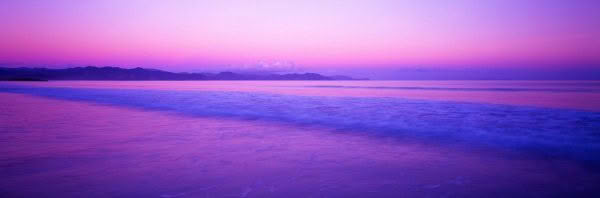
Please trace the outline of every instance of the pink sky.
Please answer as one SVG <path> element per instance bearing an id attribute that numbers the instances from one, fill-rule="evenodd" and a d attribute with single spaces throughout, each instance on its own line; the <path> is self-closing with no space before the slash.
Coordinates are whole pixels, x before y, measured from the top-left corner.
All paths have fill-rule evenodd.
<path id="1" fill-rule="evenodd" d="M 276 0 L 254 1 L 151 1 L 133 0 L 41 1 L 15 0 L 0 2 L 0 64 L 38 65 L 55 67 L 89 65 L 141 66 L 175 70 L 197 70 L 208 66 L 250 64 L 263 60 L 278 60 L 289 61 L 307 68 L 391 67 L 396 68 L 422 66 L 451 67 L 520 67 L 527 66 L 536 68 L 585 66 L 600 68 L 600 1 L 530 1 L 504 0 L 408 1 L 394 0 L 286 1 Z"/>

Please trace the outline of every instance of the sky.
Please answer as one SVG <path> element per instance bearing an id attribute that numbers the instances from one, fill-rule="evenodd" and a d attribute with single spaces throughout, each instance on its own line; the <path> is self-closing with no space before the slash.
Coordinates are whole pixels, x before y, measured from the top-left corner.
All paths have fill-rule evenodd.
<path id="1" fill-rule="evenodd" d="M 429 71 L 445 75 L 447 71 L 486 70 L 542 72 L 553 71 L 600 71 L 600 1 L 594 0 L 494 0 L 414 1 L 392 0 L 310 0 L 202 1 L 106 0 L 66 1 L 0 0 L 0 66 L 38 66 L 55 68 L 92 65 L 99 66 L 146 67 L 175 71 L 195 71 L 245 69 L 284 71 L 318 71 L 328 73 L 366 74 L 370 77 L 395 78 L 390 72 L 415 71 Z"/>

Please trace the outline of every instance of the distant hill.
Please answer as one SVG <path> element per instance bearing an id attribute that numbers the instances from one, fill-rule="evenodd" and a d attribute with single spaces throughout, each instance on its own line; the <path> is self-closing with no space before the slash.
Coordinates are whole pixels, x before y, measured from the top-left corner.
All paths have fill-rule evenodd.
<path id="1" fill-rule="evenodd" d="M 31 81 L 60 80 L 367 80 L 365 79 L 356 79 L 345 76 L 326 76 L 315 73 L 291 74 L 267 74 L 263 75 L 255 74 L 241 74 L 230 72 L 221 72 L 216 74 L 210 73 L 176 73 L 153 69 L 139 68 L 127 69 L 116 67 L 99 67 L 89 66 L 87 67 L 78 67 L 63 69 L 33 68 L 0 68 L 0 80 Z"/>

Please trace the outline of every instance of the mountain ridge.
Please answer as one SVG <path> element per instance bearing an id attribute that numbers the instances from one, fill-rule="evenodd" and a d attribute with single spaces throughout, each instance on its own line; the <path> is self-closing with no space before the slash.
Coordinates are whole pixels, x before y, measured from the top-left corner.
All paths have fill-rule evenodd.
<path id="1" fill-rule="evenodd" d="M 144 68 L 138 67 L 129 69 L 117 67 L 105 67 L 87 66 L 85 67 L 76 67 L 61 69 L 37 68 L 19 67 L 21 68 L 12 68 L 0 67 L 0 80 L 29 81 L 66 80 L 121 80 L 125 81 L 148 80 L 174 80 L 178 81 L 183 80 L 369 80 L 367 79 L 359 79 L 346 76 L 326 76 L 316 73 L 301 73 L 279 74 L 244 74 L 231 72 L 227 71 L 218 73 L 191 73 L 183 72 L 179 73 L 171 72 L 155 69 Z"/>

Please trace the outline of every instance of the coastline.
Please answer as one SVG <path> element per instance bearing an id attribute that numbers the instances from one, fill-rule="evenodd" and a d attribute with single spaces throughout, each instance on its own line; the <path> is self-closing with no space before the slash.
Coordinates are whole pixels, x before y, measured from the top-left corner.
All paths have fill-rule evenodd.
<path id="1" fill-rule="evenodd" d="M 12 133 L 2 133 L 3 155 L 4 178 L 0 184 L 2 194 L 16 196 L 46 196 L 51 195 L 64 197 L 133 196 L 225 196 L 229 195 L 253 197 L 362 196 L 394 197 L 398 195 L 415 196 L 489 197 L 572 196 L 599 193 L 594 184 L 600 182 L 600 173 L 567 160 L 545 159 L 484 149 L 465 148 L 406 140 L 362 136 L 350 131 L 343 132 L 321 127 L 301 127 L 262 121 L 190 117 L 164 112 L 148 111 L 83 102 L 59 100 L 11 93 L 0 93 L 2 97 L 12 100 L 1 100 L 2 118 L 18 118 L 2 124 L 4 130 Z M 64 108 L 51 111 L 41 111 L 49 105 L 58 105 Z M 36 113 L 36 118 L 19 116 Z"/>

